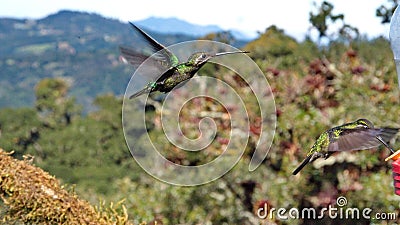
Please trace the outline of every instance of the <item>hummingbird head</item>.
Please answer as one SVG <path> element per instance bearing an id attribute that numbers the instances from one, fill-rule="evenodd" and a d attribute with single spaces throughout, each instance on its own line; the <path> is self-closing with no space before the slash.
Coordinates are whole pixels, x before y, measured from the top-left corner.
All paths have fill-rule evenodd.
<path id="1" fill-rule="evenodd" d="M 209 53 L 205 52 L 198 52 L 191 55 L 188 60 L 188 64 L 192 65 L 193 66 L 201 66 L 207 62 L 207 61 L 213 57 L 213 55 Z"/>
<path id="2" fill-rule="evenodd" d="M 356 125 L 360 126 L 364 126 L 366 128 L 371 128 L 375 127 L 373 125 L 373 123 L 366 119 L 359 119 L 355 122 L 356 124 Z"/>
<path id="3" fill-rule="evenodd" d="M 230 54 L 245 53 L 249 53 L 246 51 L 235 51 L 233 52 L 226 52 L 216 53 L 198 52 L 191 55 L 188 60 L 188 64 L 192 66 L 196 66 L 199 67 L 203 65 L 210 59 L 214 57 Z"/>

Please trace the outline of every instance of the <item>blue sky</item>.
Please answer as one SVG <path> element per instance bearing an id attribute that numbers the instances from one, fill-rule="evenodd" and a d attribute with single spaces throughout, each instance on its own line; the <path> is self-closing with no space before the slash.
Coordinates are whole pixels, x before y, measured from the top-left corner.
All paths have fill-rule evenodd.
<path id="1" fill-rule="evenodd" d="M 162 0 L 153 0 L 131 1 L 115 0 L 111 1 L 99 0 L 0 0 L 0 17 L 33 18 L 33 19 L 45 17 L 46 15 L 54 13 L 62 9 L 66 9 L 91 12 L 97 13 L 110 18 L 118 19 L 125 22 L 139 20 L 147 18 L 151 16 L 162 17 L 174 17 L 185 20 L 192 23 L 203 25 L 207 25 L 211 24 L 220 26 L 224 29 L 236 29 L 253 36 L 259 31 L 263 31 L 269 26 L 274 24 L 283 29 L 289 34 L 295 37 L 300 38 L 304 36 L 310 26 L 308 21 L 309 13 L 313 8 L 312 0 L 281 0 L 277 1 L 267 0 L 262 1 L 248 0 L 243 1 L 209 0 L 194 1 Z M 388 36 L 389 26 L 380 24 L 380 20 L 375 15 L 375 11 L 380 5 L 387 1 L 375 0 L 329 0 L 335 5 L 334 13 L 344 13 L 346 22 L 358 28 L 362 34 L 366 34 L 370 37 L 375 37 L 381 35 Z M 322 0 L 314 0 L 318 3 Z"/>

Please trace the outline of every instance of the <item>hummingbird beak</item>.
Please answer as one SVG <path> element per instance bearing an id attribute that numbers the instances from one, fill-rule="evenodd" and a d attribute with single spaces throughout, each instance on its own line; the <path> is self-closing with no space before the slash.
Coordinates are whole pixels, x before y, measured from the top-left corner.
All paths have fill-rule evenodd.
<path id="1" fill-rule="evenodd" d="M 226 52 L 216 53 L 213 57 L 225 55 L 230 54 L 246 53 L 250 53 L 247 51 L 232 51 L 230 52 Z"/>

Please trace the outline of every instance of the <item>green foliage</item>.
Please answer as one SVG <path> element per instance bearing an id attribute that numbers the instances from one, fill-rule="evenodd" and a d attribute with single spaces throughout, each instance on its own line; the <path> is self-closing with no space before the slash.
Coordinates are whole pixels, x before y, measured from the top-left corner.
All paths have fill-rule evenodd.
<path id="1" fill-rule="evenodd" d="M 38 128 L 41 124 L 36 112 L 34 109 L 26 108 L 22 108 L 18 110 L 8 109 L 4 109 L 0 110 L 0 128 L 1 132 L 0 137 L 0 146 L 9 149 L 13 149 L 15 152 L 15 156 L 22 157 L 22 154 L 26 153 L 28 147 L 32 145 L 37 137 L 35 134 Z"/>
<path id="2" fill-rule="evenodd" d="M 24 76 L 11 65 L 18 65 L 26 71 L 33 66 L 43 74 L 56 70 L 62 78 L 44 79 L 35 78 L 19 85 L 27 89 L 36 85 L 35 93 L 36 97 L 35 108 L 5 109 L 0 110 L 0 147 L 15 151 L 15 157 L 21 158 L 23 154 L 33 155 L 35 164 L 56 176 L 64 183 L 76 185 L 76 193 L 94 204 L 100 199 L 115 202 L 125 199 L 126 214 L 123 209 L 105 209 L 103 204 L 96 209 L 107 214 L 129 216 L 134 223 L 158 221 L 167 224 L 256 224 L 263 223 L 288 224 L 310 224 L 316 221 L 302 220 L 281 221 L 276 218 L 261 222 L 254 213 L 263 202 L 275 208 L 310 207 L 317 209 L 330 205 L 334 206 L 337 198 L 342 195 L 347 198 L 349 207 L 371 207 L 374 211 L 399 213 L 398 205 L 399 197 L 394 194 L 390 163 L 383 161 L 389 153 L 383 148 L 346 153 L 338 153 L 325 160 L 318 160 L 304 169 L 299 176 L 292 176 L 291 172 L 305 156 L 317 136 L 328 128 L 361 118 L 368 118 L 377 126 L 400 127 L 398 117 L 400 113 L 398 81 L 389 42 L 383 38 L 369 40 L 362 37 L 345 41 L 338 39 L 321 48 L 309 39 L 298 42 L 273 25 L 245 47 L 264 73 L 272 88 L 277 109 L 277 125 L 273 144 L 264 163 L 254 172 L 247 171 L 257 135 L 253 130 L 246 153 L 236 167 L 223 177 L 212 183 L 191 188 L 171 186 L 154 179 L 145 173 L 133 160 L 125 143 L 121 122 L 122 99 L 111 94 L 99 95 L 87 105 L 93 110 L 85 116 L 80 113 L 81 105 L 70 96 L 83 95 L 97 88 L 113 93 L 105 84 L 109 82 L 115 83 L 114 89 L 125 85 L 128 77 L 118 77 L 119 71 L 125 71 L 128 75 L 131 68 L 118 65 L 107 71 L 103 65 L 115 62 L 118 53 L 101 50 L 105 58 L 96 58 L 98 52 L 77 54 L 58 53 L 39 59 L 27 56 L 22 60 L 11 58 L 3 59 L 0 65 L 17 76 Z M 215 115 L 218 137 L 215 143 L 198 154 L 181 151 L 166 141 L 159 123 L 160 112 L 159 103 L 153 101 L 148 105 L 145 118 L 150 138 L 161 147 L 161 153 L 171 161 L 185 165 L 200 165 L 218 156 L 226 143 L 231 128 L 226 118 L 227 111 L 216 102 L 204 98 L 188 102 L 180 112 L 181 129 L 187 136 L 195 138 L 198 134 L 198 121 L 205 115 Z M 214 65 L 207 65 L 198 73 L 223 79 L 239 93 L 247 103 L 251 125 L 257 131 L 259 112 L 248 92 L 240 77 L 225 68 Z M 398 217 L 396 221 L 338 221 L 326 219 L 320 222 L 327 224 L 349 224 L 372 223 L 376 224 L 399 223 Z M 134 116 L 126 128 L 131 134 L 140 135 L 146 132 L 139 129 L 142 118 Z M 95 66 L 109 74 L 99 79 Z M 400 148 L 398 136 L 392 144 L 395 149 Z M 327 3 L 325 11 L 328 19 L 332 9 Z M 67 79 L 73 75 L 85 76 L 81 79 Z M 5 184 L 9 185 L 20 179 L 8 179 Z M 1 169 L 2 188 L 6 177 Z M 138 116 L 143 107 L 131 112 Z M 8 201 L 3 193 L 3 207 Z M 72 72 L 64 73 L 66 68 L 73 68 Z M 9 82 L 19 83 L 11 77 Z M 210 35 L 209 39 L 222 37 Z M 19 190 L 30 190 L 28 186 Z M 138 137 L 139 142 L 146 139 Z"/>
<path id="3" fill-rule="evenodd" d="M 100 96 L 95 100 L 95 104 L 99 109 L 91 114 L 86 118 L 78 118 L 67 126 L 53 129 L 44 129 L 42 132 L 43 137 L 37 143 L 42 150 L 40 155 L 44 162 L 39 165 L 44 168 L 51 171 L 66 182 L 73 183 L 81 182 L 84 187 L 91 188 L 102 193 L 108 192 L 108 184 L 114 180 L 115 176 L 125 176 L 132 167 L 129 151 L 127 150 L 123 136 L 121 124 L 121 101 L 116 99 L 111 94 L 106 96 Z M 74 167 L 74 171 L 69 169 Z M 49 158 L 53 160 L 46 160 Z M 62 139 L 57 137 L 63 137 Z"/>
<path id="4" fill-rule="evenodd" d="M 337 197 L 345 196 L 352 207 L 373 207 L 374 211 L 393 212 L 399 198 L 393 194 L 392 177 L 389 165 L 382 161 L 387 154 L 384 149 L 335 154 L 326 161 L 320 160 L 304 169 L 300 176 L 294 177 L 290 175 L 319 134 L 330 127 L 363 117 L 370 119 L 378 126 L 400 126 L 397 122 L 399 111 L 398 91 L 394 64 L 388 58 L 392 57 L 387 40 L 379 38 L 371 41 L 359 40 L 348 45 L 334 41 L 322 52 L 309 40 L 299 43 L 293 41 L 294 47 L 290 54 L 273 52 L 281 57 L 272 57 L 272 52 L 269 59 L 255 58 L 273 88 L 277 109 L 278 121 L 275 139 L 266 161 L 253 174 L 247 171 L 251 154 L 246 154 L 236 167 L 221 179 L 213 183 L 193 188 L 186 188 L 171 186 L 153 179 L 134 163 L 125 144 L 121 124 L 121 100 L 110 94 L 97 97 L 93 103 L 96 110 L 86 116 L 76 115 L 68 125 L 62 120 L 55 120 L 55 126 L 50 127 L 43 123 L 51 114 L 44 115 L 33 109 L 5 109 L 0 111 L 0 121 L 2 132 L 1 144 L 21 154 L 35 155 L 35 163 L 60 178 L 63 182 L 76 184 L 76 192 L 93 203 L 98 202 L 98 198 L 116 202 L 124 198 L 128 215 L 135 223 L 156 220 L 165 224 L 192 223 L 240 224 L 260 221 L 254 213 L 260 203 L 267 201 L 272 207 L 315 207 L 324 207 L 335 202 Z M 41 105 L 51 109 L 59 107 L 64 109 L 68 99 L 66 92 L 69 88 L 62 79 L 40 81 L 37 91 L 42 100 Z M 201 164 L 216 157 L 223 146 L 221 142 L 198 154 L 183 154 L 167 142 L 161 152 L 172 161 L 186 165 Z M 225 111 L 212 101 L 189 102 L 182 110 L 180 116 L 185 134 L 198 130 L 195 118 L 190 112 L 197 111 L 202 112 L 207 111 L 224 115 Z M 223 78 L 228 77 L 231 85 L 241 92 L 240 80 L 228 70 L 214 66 L 207 66 L 200 73 Z M 154 125 L 148 129 L 150 137 L 159 144 L 163 134 L 156 122 L 159 115 L 157 109 L 146 112 L 146 121 Z M 248 98 L 251 123 L 256 123 L 257 111 L 253 109 Z M 293 220 L 288 222 L 272 219 L 279 224 L 302 224 L 310 221 Z M 247 47 L 265 46 L 261 38 Z M 217 127 L 223 127 L 225 123 L 222 116 L 216 119 Z M 220 138 L 224 138 L 230 126 L 218 131 Z M 251 138 L 248 151 L 252 151 L 254 144 Z M 32 130 L 39 132 L 39 137 L 33 138 Z M 139 121 L 131 121 L 133 130 Z M 53 103 L 60 99 L 65 99 L 58 105 Z M 282 58 L 293 63 L 289 66 Z M 73 101 L 69 107 L 77 108 Z"/>
<path id="5" fill-rule="evenodd" d="M 67 98 L 67 93 L 69 89 L 67 82 L 59 78 L 57 79 L 50 79 L 46 78 L 48 79 L 44 79 L 37 84 L 35 88 L 36 102 L 35 106 L 37 110 L 44 119 L 46 124 L 46 126 L 53 127 L 61 124 L 65 125 L 69 125 L 74 116 L 79 115 L 80 111 L 79 107 L 75 105 L 74 99 Z"/>
<path id="6" fill-rule="evenodd" d="M 132 164 L 131 158 L 126 146 L 121 127 L 121 102 L 112 95 L 99 96 L 94 103 L 99 109 L 85 117 L 75 114 L 66 124 L 65 113 L 71 113 L 80 108 L 70 99 L 66 95 L 67 87 L 63 80 L 55 79 L 46 79 L 38 84 L 37 89 L 38 96 L 37 111 L 30 109 L 5 109 L 0 111 L 1 136 L 0 141 L 1 145 L 15 151 L 17 157 L 27 154 L 34 155 L 38 165 L 55 175 L 64 181 L 70 183 L 81 183 L 82 187 L 89 188 L 101 193 L 107 193 L 109 184 L 117 177 L 122 177 L 128 174 L 131 169 L 138 167 Z M 44 109 L 51 113 L 43 113 Z M 133 175 L 132 179 L 138 176 Z"/>
<path id="7" fill-rule="evenodd" d="M 299 45 L 294 38 L 285 35 L 283 30 L 279 29 L 275 26 L 272 26 L 266 29 L 265 33 L 261 34 L 259 38 L 247 44 L 244 49 L 250 52 L 250 56 L 258 63 L 260 63 L 271 60 L 278 59 L 282 67 L 285 67 L 289 65 L 293 65 L 296 58 L 293 56 L 298 49 Z"/>

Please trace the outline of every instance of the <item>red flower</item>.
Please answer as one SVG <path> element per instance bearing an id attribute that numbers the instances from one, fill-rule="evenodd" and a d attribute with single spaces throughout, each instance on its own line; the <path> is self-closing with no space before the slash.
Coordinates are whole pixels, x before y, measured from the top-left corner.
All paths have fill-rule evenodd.
<path id="1" fill-rule="evenodd" d="M 362 66 L 358 66 L 351 69 L 352 74 L 362 74 L 366 69 Z"/>
<path id="2" fill-rule="evenodd" d="M 268 68 L 267 67 L 266 72 L 268 72 L 272 73 L 273 76 L 279 76 L 280 74 L 280 70 L 279 70 L 275 68 Z"/>

